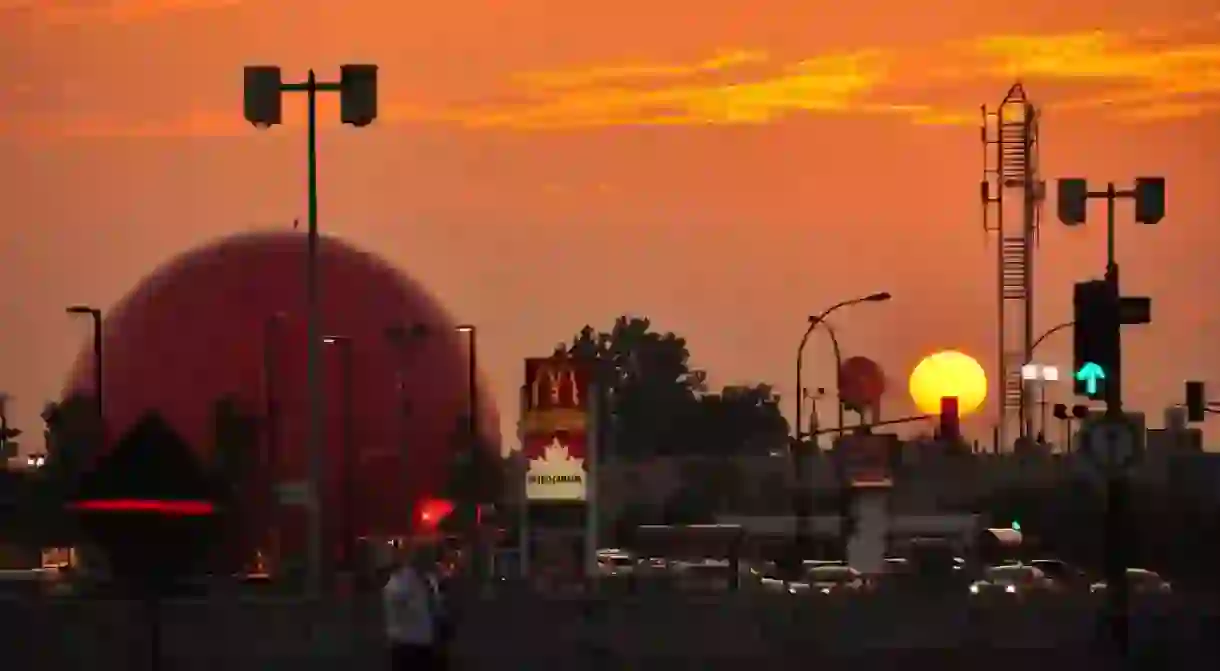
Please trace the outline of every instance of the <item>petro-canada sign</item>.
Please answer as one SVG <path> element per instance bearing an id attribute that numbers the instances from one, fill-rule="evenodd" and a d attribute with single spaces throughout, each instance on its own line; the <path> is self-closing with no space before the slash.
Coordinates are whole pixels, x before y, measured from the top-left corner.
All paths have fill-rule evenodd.
<path id="1" fill-rule="evenodd" d="M 591 368 L 582 362 L 565 357 L 529 358 L 525 363 L 525 384 L 523 388 L 521 428 L 522 452 L 527 467 L 525 488 L 527 499 L 534 501 L 583 501 L 586 497 L 585 484 L 587 475 L 585 464 L 588 418 L 588 398 Z"/>

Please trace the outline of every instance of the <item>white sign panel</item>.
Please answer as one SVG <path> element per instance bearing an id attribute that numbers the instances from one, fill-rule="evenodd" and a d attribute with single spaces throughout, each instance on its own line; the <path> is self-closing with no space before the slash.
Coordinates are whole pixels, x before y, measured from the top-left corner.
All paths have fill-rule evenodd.
<path id="1" fill-rule="evenodd" d="M 570 447 L 562 442 L 559 437 L 554 437 L 538 457 L 529 459 L 526 486 L 526 495 L 528 500 L 546 500 L 583 501 L 586 497 L 586 472 L 583 458 L 570 455 Z"/>

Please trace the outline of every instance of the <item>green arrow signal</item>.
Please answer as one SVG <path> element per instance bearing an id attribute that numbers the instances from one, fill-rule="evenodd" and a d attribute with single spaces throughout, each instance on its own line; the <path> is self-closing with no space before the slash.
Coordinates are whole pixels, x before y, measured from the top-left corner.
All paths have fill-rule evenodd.
<path id="1" fill-rule="evenodd" d="M 1086 362 L 1075 374 L 1075 380 L 1085 382 L 1087 394 L 1091 396 L 1097 393 L 1098 382 L 1106 378 L 1104 369 L 1098 364 L 1091 362 Z"/>

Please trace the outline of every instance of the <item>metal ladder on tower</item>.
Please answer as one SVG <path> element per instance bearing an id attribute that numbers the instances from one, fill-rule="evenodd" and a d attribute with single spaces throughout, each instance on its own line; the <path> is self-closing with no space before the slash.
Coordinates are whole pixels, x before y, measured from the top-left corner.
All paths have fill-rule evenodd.
<path id="1" fill-rule="evenodd" d="M 1023 115 L 1019 120 L 1004 120 L 999 127 L 999 150 L 1000 158 L 998 171 L 1004 187 L 1017 188 L 1023 187 L 1028 178 L 1029 134 L 1026 120 Z M 1029 267 L 1027 253 L 1028 239 L 1022 227 L 1020 235 L 1002 234 L 1001 241 L 1001 294 L 1004 301 L 1027 301 Z M 1005 410 L 1020 407 L 1024 385 L 1021 375 L 1021 367 L 1025 364 L 1023 351 L 1006 349 L 1003 355 L 1006 359 L 1003 403 Z"/>
<path id="2" fill-rule="evenodd" d="M 1025 236 L 1001 237 L 1001 254 L 1002 296 L 1005 301 L 1023 301 L 1026 297 L 1026 279 L 1028 272 L 1028 266 L 1026 262 L 1026 241 Z M 1007 409 L 1019 407 L 1021 402 L 1023 383 L 1021 375 L 1021 367 L 1025 364 L 1023 352 L 1006 348 L 1004 353 L 1005 359 L 1004 408 Z"/>

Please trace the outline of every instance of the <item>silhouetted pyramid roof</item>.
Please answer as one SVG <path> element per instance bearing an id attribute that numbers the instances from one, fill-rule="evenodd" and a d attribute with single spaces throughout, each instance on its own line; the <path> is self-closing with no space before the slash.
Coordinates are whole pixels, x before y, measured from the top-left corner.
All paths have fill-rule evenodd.
<path id="1" fill-rule="evenodd" d="M 148 412 L 120 439 L 115 447 L 96 462 L 93 468 L 83 476 L 77 491 L 76 500 L 105 500 L 128 499 L 178 501 L 185 500 L 213 500 L 215 492 L 210 478 L 190 447 L 157 412 Z"/>

